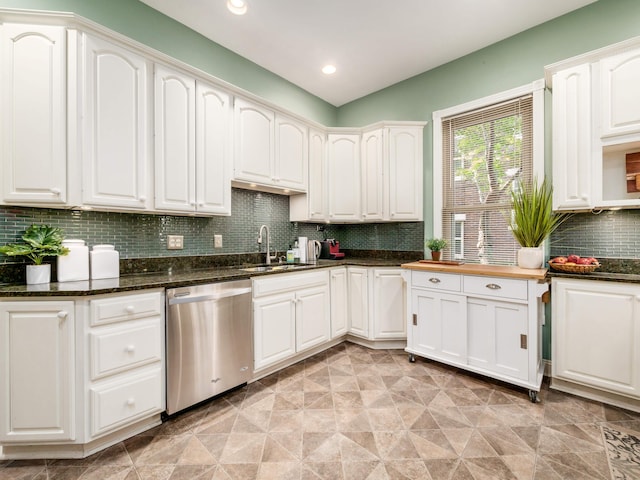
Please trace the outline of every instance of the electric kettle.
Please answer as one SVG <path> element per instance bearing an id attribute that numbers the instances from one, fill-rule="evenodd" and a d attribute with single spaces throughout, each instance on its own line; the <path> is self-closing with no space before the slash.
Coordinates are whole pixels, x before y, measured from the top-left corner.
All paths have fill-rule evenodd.
<path id="1" fill-rule="evenodd" d="M 321 249 L 321 243 L 316 240 L 307 240 L 307 252 L 306 259 L 307 263 L 316 263 L 320 257 Z"/>

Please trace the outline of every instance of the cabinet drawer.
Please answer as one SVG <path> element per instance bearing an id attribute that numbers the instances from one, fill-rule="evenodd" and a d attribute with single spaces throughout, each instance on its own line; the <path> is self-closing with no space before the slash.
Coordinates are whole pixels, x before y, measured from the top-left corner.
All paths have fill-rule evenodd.
<path id="1" fill-rule="evenodd" d="M 481 276 L 477 276 L 463 275 L 463 285 L 464 293 L 474 295 L 478 295 L 502 298 L 506 298 L 516 300 L 527 300 L 528 296 L 527 291 L 527 281 L 516 279 L 499 277 Z"/>
<path id="2" fill-rule="evenodd" d="M 114 382 L 92 387 L 90 391 L 90 432 L 92 437 L 98 436 L 145 417 L 161 412 L 164 408 L 162 389 L 162 372 L 161 367 L 138 375 L 128 377 L 122 382 Z"/>
<path id="3" fill-rule="evenodd" d="M 328 285 L 329 281 L 329 272 L 323 268 L 323 271 L 317 271 L 305 273 L 291 273 L 271 275 L 266 278 L 253 279 L 252 283 L 253 293 L 253 298 L 258 298 L 267 295 L 282 293 L 320 285 Z"/>
<path id="4" fill-rule="evenodd" d="M 90 341 L 91 379 L 94 380 L 132 368 L 162 360 L 162 345 L 163 339 L 161 318 L 158 316 L 152 319 L 134 321 L 111 328 L 103 328 L 89 333 Z"/>
<path id="5" fill-rule="evenodd" d="M 412 287 L 420 287 L 439 290 L 455 291 L 457 292 L 461 290 L 461 276 L 456 274 L 451 274 L 436 272 L 420 272 L 412 271 Z"/>
<path id="6" fill-rule="evenodd" d="M 163 312 L 162 296 L 160 292 L 128 295 L 121 295 L 90 301 L 91 319 L 91 325 L 94 326 L 110 323 L 126 321 L 138 318 L 159 315 Z"/>

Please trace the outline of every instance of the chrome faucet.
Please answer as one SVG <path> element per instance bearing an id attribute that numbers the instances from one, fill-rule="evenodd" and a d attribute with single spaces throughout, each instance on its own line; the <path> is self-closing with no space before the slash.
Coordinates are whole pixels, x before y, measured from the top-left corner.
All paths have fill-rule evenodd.
<path id="1" fill-rule="evenodd" d="M 263 239 L 263 230 L 266 230 L 266 264 L 269 265 L 272 259 L 277 259 L 277 252 L 271 257 L 270 250 L 270 236 L 269 229 L 267 225 L 262 225 L 260 228 L 257 243 L 261 246 Z"/>

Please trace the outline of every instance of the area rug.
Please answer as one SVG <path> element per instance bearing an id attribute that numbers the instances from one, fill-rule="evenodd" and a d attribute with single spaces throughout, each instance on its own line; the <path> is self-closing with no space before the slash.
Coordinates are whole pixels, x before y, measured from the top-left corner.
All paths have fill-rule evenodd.
<path id="1" fill-rule="evenodd" d="M 603 425 L 602 430 L 606 448 L 611 474 L 611 478 L 617 480 L 640 480 L 640 435 L 634 431 L 633 432 L 619 426 Z"/>

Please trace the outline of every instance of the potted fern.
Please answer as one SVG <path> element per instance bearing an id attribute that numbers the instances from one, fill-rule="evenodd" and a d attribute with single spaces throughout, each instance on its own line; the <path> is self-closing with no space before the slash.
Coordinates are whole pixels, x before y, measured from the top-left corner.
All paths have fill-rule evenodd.
<path id="1" fill-rule="evenodd" d="M 509 218 L 509 226 L 516 240 L 522 248 L 518 252 L 518 265 L 522 268 L 538 268 L 542 266 L 544 253 L 540 245 L 568 218 L 569 214 L 559 214 L 552 211 L 552 185 L 545 179 L 541 184 L 535 180 L 530 183 L 522 185 L 511 191 L 511 214 Z"/>
<path id="2" fill-rule="evenodd" d="M 44 257 L 66 255 L 70 250 L 62 245 L 64 237 L 61 229 L 57 227 L 52 227 L 48 225 L 37 225 L 33 224 L 27 229 L 22 237 L 23 243 L 18 243 L 10 244 L 0 247 L 0 253 L 9 256 L 26 256 L 33 264 L 27 265 L 26 272 L 27 284 L 38 284 L 50 282 L 51 272 L 50 264 L 43 264 Z"/>
<path id="3" fill-rule="evenodd" d="M 446 239 L 440 238 L 429 238 L 425 243 L 426 247 L 431 251 L 431 256 L 433 261 L 439 261 L 441 257 L 441 251 L 446 247 L 448 243 Z"/>

